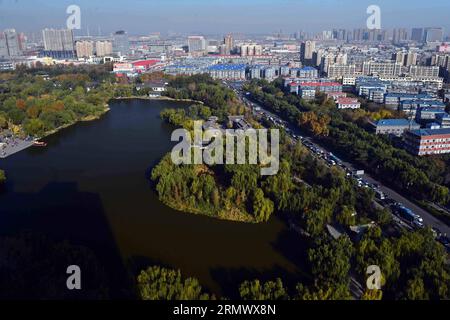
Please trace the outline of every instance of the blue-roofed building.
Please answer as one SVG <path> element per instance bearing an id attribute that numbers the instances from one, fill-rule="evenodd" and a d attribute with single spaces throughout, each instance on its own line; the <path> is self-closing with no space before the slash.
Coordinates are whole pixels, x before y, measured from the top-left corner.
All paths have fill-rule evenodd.
<path id="1" fill-rule="evenodd" d="M 214 79 L 235 80 L 245 80 L 245 71 L 248 65 L 244 64 L 237 64 L 230 63 L 226 64 L 218 64 L 210 66 L 206 68 L 206 72 Z"/>
<path id="2" fill-rule="evenodd" d="M 284 77 L 286 76 L 290 76 L 290 67 L 288 66 L 280 66 L 279 71 L 280 76 Z"/>
<path id="3" fill-rule="evenodd" d="M 48 50 L 44 50 L 39 53 L 39 57 L 50 57 L 54 59 L 61 59 L 59 60 L 68 59 L 73 59 L 77 56 L 76 55 L 75 51 L 71 50 L 61 51 Z"/>
<path id="4" fill-rule="evenodd" d="M 382 94 L 386 93 L 387 89 L 387 84 L 379 79 L 380 78 L 370 77 L 358 77 L 355 81 L 356 87 L 356 91 L 357 91 L 359 96 L 371 99 L 371 93 L 376 92 Z M 373 93 L 372 96 L 373 98 Z"/>
<path id="5" fill-rule="evenodd" d="M 445 108 L 445 104 L 441 101 L 436 100 L 432 98 L 429 99 L 427 98 L 424 99 L 404 100 L 400 101 L 400 104 L 398 108 L 399 111 L 403 111 L 409 115 L 416 115 L 417 112 L 421 109 L 433 109 L 442 112 L 444 112 Z M 423 97 L 425 96 L 420 96 Z"/>
<path id="6" fill-rule="evenodd" d="M 416 121 L 421 122 L 427 122 L 436 120 L 438 114 L 439 115 L 445 113 L 445 108 L 438 108 L 426 107 L 422 107 L 420 108 L 419 108 L 416 114 Z"/>
<path id="7" fill-rule="evenodd" d="M 417 101 L 415 100 L 424 101 L 430 101 L 435 100 L 433 97 L 427 94 L 421 94 L 401 93 L 389 93 L 385 95 L 384 103 L 389 106 L 394 106 L 399 107 L 402 102 L 405 101 Z"/>
<path id="8" fill-rule="evenodd" d="M 426 126 L 427 129 L 439 129 L 441 128 L 439 124 L 435 122 L 430 122 L 432 123 L 428 123 Z"/>
<path id="9" fill-rule="evenodd" d="M 174 64 L 166 66 L 164 70 L 165 74 L 176 75 L 193 75 L 198 74 L 207 73 L 207 68 L 211 66 L 216 64 L 219 60 L 214 57 L 204 57 L 200 58 L 189 58 L 181 60 Z"/>
<path id="10" fill-rule="evenodd" d="M 264 77 L 264 66 L 260 65 L 252 65 L 248 68 L 249 70 L 249 75 L 250 79 L 260 79 Z"/>
<path id="11" fill-rule="evenodd" d="M 316 68 L 308 66 L 301 68 L 292 68 L 291 71 L 291 75 L 292 77 L 305 78 L 318 78 L 318 71 Z"/>
<path id="12" fill-rule="evenodd" d="M 409 120 L 401 118 L 402 119 L 381 119 L 377 121 L 372 123 L 376 134 L 391 134 L 397 136 L 401 136 L 405 131 L 409 130 L 413 130 L 420 129 L 420 125 L 414 121 Z"/>
<path id="13" fill-rule="evenodd" d="M 447 113 L 441 113 L 436 116 L 436 121 L 440 126 L 442 128 L 450 128 L 450 115 Z"/>

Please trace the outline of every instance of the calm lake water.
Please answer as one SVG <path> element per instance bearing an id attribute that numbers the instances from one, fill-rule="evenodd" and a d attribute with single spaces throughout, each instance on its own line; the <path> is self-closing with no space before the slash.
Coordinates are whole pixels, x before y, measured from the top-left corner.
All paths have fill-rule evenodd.
<path id="1" fill-rule="evenodd" d="M 280 276 L 285 279 L 296 279 L 302 275 L 298 268 L 301 252 L 300 239 L 288 229 L 282 221 L 275 217 L 265 224 L 254 225 L 222 221 L 175 211 L 160 203 L 147 178 L 148 172 L 173 145 L 170 141 L 171 126 L 161 121 L 159 114 L 163 108 L 188 106 L 185 104 L 163 101 L 112 101 L 110 112 L 97 121 L 77 124 L 46 139 L 48 148 L 31 148 L 0 161 L 0 167 L 7 172 L 8 182 L 6 188 L 0 196 L 0 236 L 14 236 L 25 231 L 44 235 L 55 241 L 67 240 L 70 244 L 81 245 L 90 249 L 106 272 L 112 297 L 133 297 L 132 281 L 139 269 L 155 263 L 181 269 L 184 275 L 197 277 L 203 285 L 213 292 L 233 297 L 237 292 L 237 285 L 243 280 L 258 277 L 268 278 Z M 72 263 L 77 264 L 76 257 Z"/>

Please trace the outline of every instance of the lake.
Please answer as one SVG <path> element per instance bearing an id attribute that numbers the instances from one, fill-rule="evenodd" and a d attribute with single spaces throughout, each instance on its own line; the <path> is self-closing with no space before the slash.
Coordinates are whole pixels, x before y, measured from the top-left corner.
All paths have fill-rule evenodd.
<path id="1" fill-rule="evenodd" d="M 224 221 L 175 211 L 162 204 L 153 190 L 147 178 L 151 169 L 174 144 L 170 140 L 170 134 L 174 128 L 161 120 L 159 114 L 163 108 L 184 107 L 189 104 L 169 101 L 126 100 L 110 102 L 111 111 L 98 120 L 76 124 L 45 139 L 48 144 L 46 148 L 31 148 L 5 159 L 0 160 L 0 168 L 6 171 L 8 179 L 5 189 L 0 195 L 0 237 L 15 236 L 28 232 L 34 235 L 42 235 L 55 242 L 63 241 L 90 249 L 106 276 L 111 298 L 134 298 L 133 283 L 139 270 L 154 263 L 181 269 L 184 276 L 195 276 L 209 290 L 217 294 L 235 298 L 240 281 L 257 277 L 268 278 L 298 279 L 302 274 L 298 267 L 302 255 L 300 238 L 288 229 L 283 221 L 274 216 L 268 223 L 255 225 Z M 73 264 L 77 265 L 77 256 L 68 254 L 68 260 Z M 66 277 L 64 268 L 61 272 L 62 277 Z M 0 290 L 9 290 L 1 286 Z"/>

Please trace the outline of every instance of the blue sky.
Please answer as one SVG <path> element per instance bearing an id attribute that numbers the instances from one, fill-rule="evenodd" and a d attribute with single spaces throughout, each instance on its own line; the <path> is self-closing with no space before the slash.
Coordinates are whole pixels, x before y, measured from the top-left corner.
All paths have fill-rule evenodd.
<path id="1" fill-rule="evenodd" d="M 82 15 L 82 27 L 85 31 L 88 25 L 92 34 L 97 34 L 99 25 L 103 35 L 122 28 L 133 34 L 147 34 L 151 32 L 188 32 L 221 33 L 232 32 L 265 33 L 280 30 L 288 34 L 298 30 L 312 31 L 327 30 L 336 27 L 349 28 L 364 27 L 368 16 L 365 11 L 369 5 L 374 4 L 381 6 L 382 28 L 422 26 L 443 26 L 448 34 L 450 30 L 450 0 L 444 0 L 284 0 L 111 0 L 0 0 L 0 29 L 12 27 L 22 31 L 31 31 L 49 27 L 64 27 L 67 18 L 66 7 L 72 4 L 80 5 Z"/>

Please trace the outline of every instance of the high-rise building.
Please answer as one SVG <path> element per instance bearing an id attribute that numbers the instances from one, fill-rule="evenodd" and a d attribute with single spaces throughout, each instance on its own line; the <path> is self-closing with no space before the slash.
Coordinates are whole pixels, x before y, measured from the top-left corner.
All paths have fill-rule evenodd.
<path id="1" fill-rule="evenodd" d="M 59 30 L 51 29 L 45 29 L 41 32 L 43 33 L 44 49 L 47 51 L 63 51 L 63 47 L 62 42 L 60 35 Z"/>
<path id="2" fill-rule="evenodd" d="M 321 48 L 320 48 L 313 52 L 312 64 L 317 67 L 319 67 L 321 64 L 322 58 L 325 53 L 325 50 Z"/>
<path id="3" fill-rule="evenodd" d="M 408 38 L 407 30 L 403 28 L 393 29 L 393 43 L 397 44 L 407 40 Z"/>
<path id="4" fill-rule="evenodd" d="M 412 65 L 416 65 L 417 63 L 418 56 L 417 52 L 411 51 L 408 52 L 400 51 L 396 53 L 395 53 L 393 57 L 393 59 L 396 63 L 400 63 L 404 66 L 406 66 L 408 67 Z"/>
<path id="5" fill-rule="evenodd" d="M 447 65 L 450 60 L 450 55 L 448 54 L 434 54 L 431 58 L 430 66 L 438 66 L 444 68 L 446 68 Z"/>
<path id="6" fill-rule="evenodd" d="M 301 61 L 304 65 L 308 65 L 312 64 L 313 54 L 315 50 L 315 45 L 316 45 L 315 41 L 306 41 L 301 44 L 300 53 L 300 57 Z"/>
<path id="7" fill-rule="evenodd" d="M 70 29 L 63 29 L 59 30 L 53 29 L 44 29 L 43 32 L 44 47 L 46 51 L 69 51 L 73 52 L 74 50 L 73 31 Z"/>
<path id="8" fill-rule="evenodd" d="M 96 55 L 99 57 L 107 56 L 112 54 L 113 53 L 113 49 L 112 44 L 110 41 L 97 41 L 95 44 Z"/>
<path id="9" fill-rule="evenodd" d="M 118 31 L 116 31 L 113 35 L 113 52 L 120 55 L 126 55 L 130 53 L 130 46 L 128 36 L 126 32 L 122 30 Z"/>
<path id="10" fill-rule="evenodd" d="M 346 65 L 348 60 L 348 56 L 347 53 L 340 53 L 336 55 L 334 63 L 335 62 L 337 64 L 342 65 Z"/>
<path id="11" fill-rule="evenodd" d="M 443 29 L 441 28 L 426 28 L 425 31 L 425 41 L 428 42 L 441 42 L 443 39 Z"/>
<path id="12" fill-rule="evenodd" d="M 239 47 L 241 56 L 258 56 L 262 55 L 262 46 L 260 45 L 249 43 L 251 44 L 244 44 Z"/>
<path id="13" fill-rule="evenodd" d="M 4 32 L 0 32 L 0 59 L 9 57 L 8 47 L 5 33 Z"/>
<path id="14" fill-rule="evenodd" d="M 408 67 L 411 66 L 416 65 L 417 63 L 418 56 L 417 52 L 415 52 L 409 51 L 406 55 L 404 62 L 404 66 Z"/>
<path id="15" fill-rule="evenodd" d="M 226 55 L 230 54 L 233 49 L 234 45 L 233 37 L 230 33 L 229 35 L 225 36 L 224 41 L 225 49 L 224 47 L 225 53 Z"/>
<path id="16" fill-rule="evenodd" d="M 19 49 L 21 52 L 25 51 L 26 47 L 26 39 L 27 39 L 24 33 L 19 33 L 18 36 L 18 41 Z"/>
<path id="17" fill-rule="evenodd" d="M 188 50 L 190 53 L 195 52 L 205 52 L 206 50 L 206 41 L 204 37 L 202 36 L 189 36 L 188 39 Z"/>
<path id="18" fill-rule="evenodd" d="M 364 39 L 365 40 L 369 40 L 367 41 L 374 42 L 385 41 L 386 39 L 386 30 L 376 29 L 371 29 L 373 30 L 368 30 Z"/>
<path id="19" fill-rule="evenodd" d="M 423 42 L 424 38 L 424 29 L 422 28 L 413 28 L 411 34 L 411 40 L 414 41 L 419 42 Z"/>
<path id="20" fill-rule="evenodd" d="M 393 60 L 397 63 L 401 63 L 403 66 L 403 64 L 405 60 L 406 53 L 402 51 L 400 51 L 396 52 L 393 56 L 392 60 Z"/>
<path id="21" fill-rule="evenodd" d="M 334 29 L 333 32 L 333 39 L 339 40 L 342 41 L 342 40 L 346 41 L 347 39 L 347 31 L 344 29 Z"/>
<path id="22" fill-rule="evenodd" d="M 333 39 L 333 32 L 328 30 L 324 31 L 322 31 L 322 40 L 329 40 Z"/>
<path id="23" fill-rule="evenodd" d="M 73 33 L 72 29 L 63 29 L 59 30 L 51 29 L 45 29 L 42 31 L 44 43 L 44 51 L 41 53 L 45 56 L 52 57 L 58 59 L 69 59 L 74 58 L 75 54 L 74 46 Z"/>
<path id="24" fill-rule="evenodd" d="M 353 34 L 353 40 L 356 41 L 367 41 L 369 38 L 369 29 L 360 28 L 358 29 L 354 29 Z"/>
<path id="25" fill-rule="evenodd" d="M 94 46 L 92 41 L 77 41 L 76 44 L 76 50 L 77 56 L 78 58 L 89 57 L 93 55 L 94 47 Z"/>
<path id="26" fill-rule="evenodd" d="M 354 36 L 352 31 L 351 30 L 347 30 L 346 33 L 346 39 L 344 39 L 348 42 L 349 42 L 354 40 L 353 36 Z"/>
<path id="27" fill-rule="evenodd" d="M 320 70 L 322 73 L 326 73 L 328 70 L 329 65 L 330 65 L 334 63 L 336 58 L 335 54 L 331 53 L 326 53 L 328 54 L 323 55 L 321 59 Z"/>
<path id="28" fill-rule="evenodd" d="M 8 53 L 10 57 L 20 56 L 21 52 L 19 44 L 18 34 L 17 34 L 15 29 L 6 29 L 4 32 L 6 39 L 8 49 Z"/>

